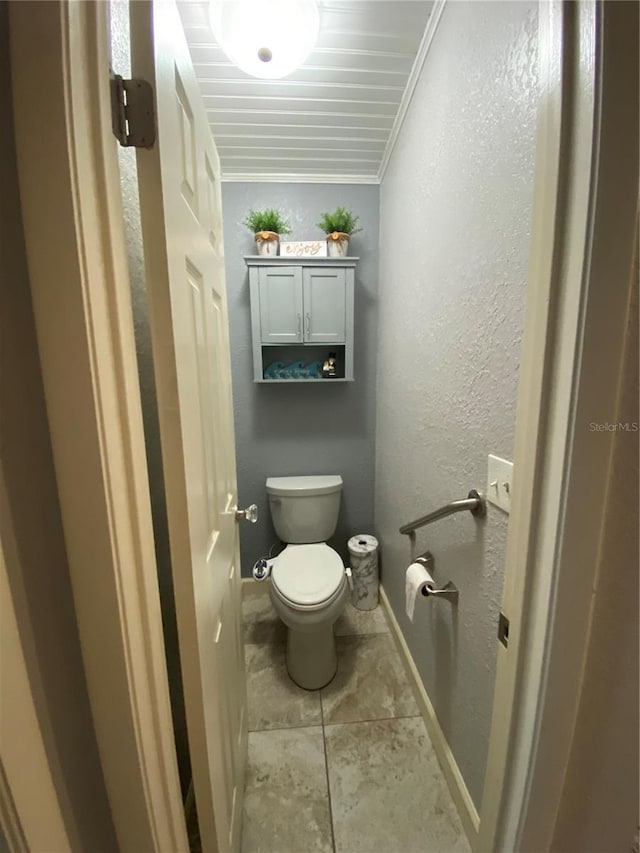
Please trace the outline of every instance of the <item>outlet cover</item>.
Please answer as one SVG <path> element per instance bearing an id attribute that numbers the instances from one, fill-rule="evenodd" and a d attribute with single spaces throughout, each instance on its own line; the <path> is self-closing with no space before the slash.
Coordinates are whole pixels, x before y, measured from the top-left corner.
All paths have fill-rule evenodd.
<path id="1" fill-rule="evenodd" d="M 487 500 L 509 514 L 511 503 L 513 463 L 489 453 L 488 460 L 488 475 L 486 493 Z"/>

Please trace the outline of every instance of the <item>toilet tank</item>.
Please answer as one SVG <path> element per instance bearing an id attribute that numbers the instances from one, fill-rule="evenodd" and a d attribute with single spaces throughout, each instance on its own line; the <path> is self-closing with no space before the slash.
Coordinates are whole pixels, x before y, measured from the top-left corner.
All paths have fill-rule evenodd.
<path id="1" fill-rule="evenodd" d="M 274 526 L 278 537 L 287 544 L 306 544 L 324 542 L 331 538 L 336 529 L 343 481 L 340 475 L 269 477 L 266 482 L 270 510 Z"/>

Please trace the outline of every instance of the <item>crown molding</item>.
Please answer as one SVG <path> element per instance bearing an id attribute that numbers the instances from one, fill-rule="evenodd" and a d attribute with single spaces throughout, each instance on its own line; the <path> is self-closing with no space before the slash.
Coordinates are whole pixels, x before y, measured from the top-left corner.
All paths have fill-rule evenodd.
<path id="1" fill-rule="evenodd" d="M 320 174 L 290 173 L 268 174 L 238 173 L 231 175 L 222 175 L 221 182 L 226 183 L 242 182 L 257 183 L 312 183 L 335 184 L 354 184 L 377 185 L 380 181 L 378 175 L 352 175 Z"/>
<path id="2" fill-rule="evenodd" d="M 389 162 L 402 127 L 417 84 L 421 72 L 437 29 L 447 0 L 435 0 L 434 6 L 430 16 L 407 82 L 405 90 L 388 139 L 378 172 L 378 183 L 382 182 Z"/>

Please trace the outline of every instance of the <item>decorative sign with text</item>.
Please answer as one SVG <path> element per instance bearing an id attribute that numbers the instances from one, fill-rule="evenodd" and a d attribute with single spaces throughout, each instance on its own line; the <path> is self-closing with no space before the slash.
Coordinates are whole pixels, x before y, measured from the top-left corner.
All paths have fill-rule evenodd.
<path id="1" fill-rule="evenodd" d="M 280 256 L 311 257 L 327 257 L 327 244 L 325 240 L 318 241 L 298 241 L 280 242 Z"/>

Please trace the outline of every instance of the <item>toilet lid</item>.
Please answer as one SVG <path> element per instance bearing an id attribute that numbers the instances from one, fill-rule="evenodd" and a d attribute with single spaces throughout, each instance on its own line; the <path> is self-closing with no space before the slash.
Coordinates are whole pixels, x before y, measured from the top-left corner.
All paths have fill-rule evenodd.
<path id="1" fill-rule="evenodd" d="M 325 544 L 288 545 L 274 562 L 271 574 L 271 579 L 283 596 L 295 604 L 308 606 L 324 602 L 334 594 L 341 584 L 344 574 L 344 565 L 338 553 Z"/>

